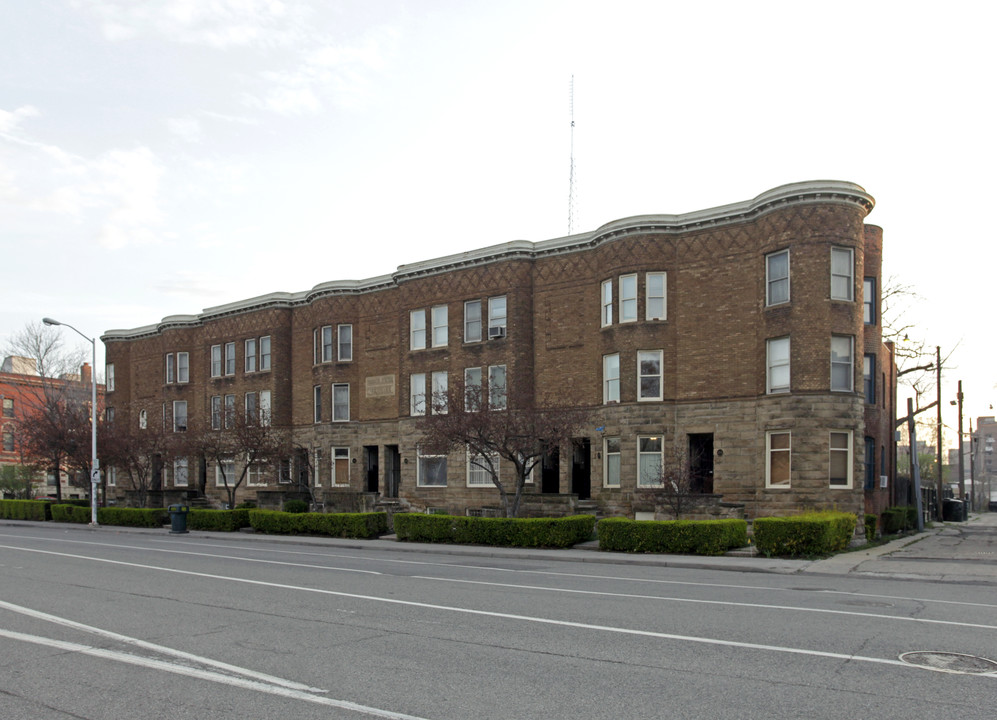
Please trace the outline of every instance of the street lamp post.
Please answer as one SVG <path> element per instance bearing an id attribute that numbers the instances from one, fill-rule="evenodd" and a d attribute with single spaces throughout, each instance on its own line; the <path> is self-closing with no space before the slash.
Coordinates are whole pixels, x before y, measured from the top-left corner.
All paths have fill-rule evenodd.
<path id="1" fill-rule="evenodd" d="M 91 343 L 92 347 L 91 386 L 91 464 L 90 472 L 91 488 L 91 519 L 90 526 L 98 527 L 97 514 L 97 490 L 99 482 L 99 461 L 97 455 L 97 408 L 96 385 L 96 338 L 90 338 L 71 325 L 49 318 L 43 318 L 43 323 L 50 326 L 64 326 L 69 328 Z"/>

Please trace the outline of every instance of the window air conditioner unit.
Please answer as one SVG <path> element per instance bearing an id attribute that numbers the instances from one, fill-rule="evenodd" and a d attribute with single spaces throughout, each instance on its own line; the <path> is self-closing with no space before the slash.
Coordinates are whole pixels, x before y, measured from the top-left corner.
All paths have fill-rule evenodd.
<path id="1" fill-rule="evenodd" d="M 489 339 L 505 338 L 506 332 L 506 328 L 503 326 L 496 326 L 494 327 L 489 327 L 488 331 L 488 335 Z"/>

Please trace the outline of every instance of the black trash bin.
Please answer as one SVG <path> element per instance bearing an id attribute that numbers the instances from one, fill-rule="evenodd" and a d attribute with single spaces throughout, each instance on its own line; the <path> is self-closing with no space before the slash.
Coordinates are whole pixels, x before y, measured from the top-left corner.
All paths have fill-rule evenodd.
<path id="1" fill-rule="evenodd" d="M 187 533 L 187 515 L 189 511 L 189 507 L 185 505 L 169 505 L 168 508 L 171 520 L 171 534 L 178 534 Z"/>
<path id="2" fill-rule="evenodd" d="M 953 522 L 962 522 L 966 520 L 966 516 L 963 501 L 955 499 L 945 499 L 943 502 L 943 520 Z"/>

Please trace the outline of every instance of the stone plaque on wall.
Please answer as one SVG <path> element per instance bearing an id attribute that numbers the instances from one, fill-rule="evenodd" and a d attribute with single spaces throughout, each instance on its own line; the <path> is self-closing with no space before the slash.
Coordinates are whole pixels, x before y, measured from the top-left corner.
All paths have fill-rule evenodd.
<path id="1" fill-rule="evenodd" d="M 367 377 L 365 381 L 366 389 L 366 396 L 369 398 L 395 396 L 395 375 L 382 375 Z"/>

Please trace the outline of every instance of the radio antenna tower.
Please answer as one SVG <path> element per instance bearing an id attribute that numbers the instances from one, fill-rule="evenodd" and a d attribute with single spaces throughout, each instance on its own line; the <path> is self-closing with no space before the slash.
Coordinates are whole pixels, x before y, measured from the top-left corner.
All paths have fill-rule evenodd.
<path id="1" fill-rule="evenodd" d="M 574 115 L 574 78 L 572 74 L 570 83 L 569 96 L 570 122 L 570 158 L 569 181 L 568 212 L 568 235 L 572 234 L 574 223 L 575 197 L 575 188 L 574 184 L 575 166 L 573 146 L 574 144 L 574 130 L 575 126 Z"/>

